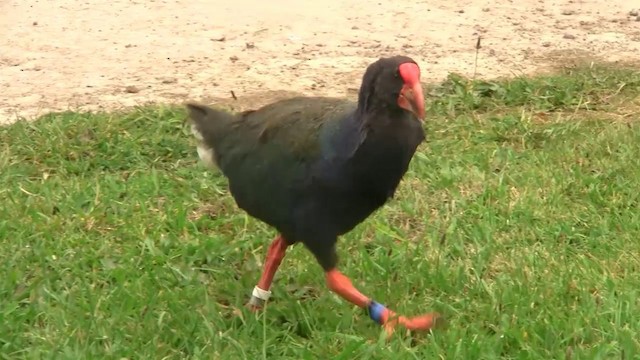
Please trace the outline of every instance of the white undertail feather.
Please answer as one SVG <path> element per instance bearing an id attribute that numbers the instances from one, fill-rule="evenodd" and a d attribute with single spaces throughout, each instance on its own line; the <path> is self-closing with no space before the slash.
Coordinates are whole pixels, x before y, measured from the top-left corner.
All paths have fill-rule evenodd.
<path id="1" fill-rule="evenodd" d="M 204 139 L 202 135 L 198 130 L 195 124 L 192 123 L 191 126 L 191 131 L 195 138 L 199 141 L 203 141 Z"/>
<path id="2" fill-rule="evenodd" d="M 199 157 L 204 164 L 206 166 L 213 169 L 217 168 L 215 160 L 215 154 L 213 149 L 208 147 L 204 142 L 204 139 L 201 133 L 196 128 L 195 124 L 191 124 L 191 131 L 195 138 L 198 140 L 197 151 Z"/>

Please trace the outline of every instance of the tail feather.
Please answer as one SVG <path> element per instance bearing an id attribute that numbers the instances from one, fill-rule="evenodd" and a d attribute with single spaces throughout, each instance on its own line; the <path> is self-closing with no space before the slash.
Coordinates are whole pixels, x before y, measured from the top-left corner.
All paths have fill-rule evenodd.
<path id="1" fill-rule="evenodd" d="M 191 131 L 198 143 L 197 148 L 198 155 L 201 160 L 207 167 L 214 168 L 218 168 L 215 150 L 215 142 L 225 126 L 227 126 L 232 119 L 233 115 L 221 110 L 216 110 L 203 105 L 193 104 L 186 104 L 189 114 L 189 121 L 191 125 Z"/>

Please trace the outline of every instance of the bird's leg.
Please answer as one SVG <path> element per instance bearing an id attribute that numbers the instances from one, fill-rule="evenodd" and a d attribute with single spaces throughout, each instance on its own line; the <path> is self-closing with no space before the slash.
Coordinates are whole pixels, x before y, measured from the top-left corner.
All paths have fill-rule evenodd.
<path id="1" fill-rule="evenodd" d="M 247 306 L 254 311 L 259 310 L 269 298 L 271 294 L 270 289 L 274 276 L 285 255 L 288 245 L 283 236 L 279 234 L 271 243 L 268 249 L 262 275 L 257 285 L 254 289 L 250 300 Z"/>
<path id="2" fill-rule="evenodd" d="M 350 279 L 335 268 L 326 271 L 326 281 L 329 289 L 343 298 L 359 307 L 367 310 L 371 319 L 379 324 L 384 326 L 388 336 L 392 335 L 395 326 L 399 324 L 409 330 L 423 331 L 432 329 L 436 324 L 436 322 L 440 315 L 436 313 L 431 313 L 420 316 L 409 318 L 403 316 L 399 316 L 394 312 L 364 295 L 352 285 Z"/>

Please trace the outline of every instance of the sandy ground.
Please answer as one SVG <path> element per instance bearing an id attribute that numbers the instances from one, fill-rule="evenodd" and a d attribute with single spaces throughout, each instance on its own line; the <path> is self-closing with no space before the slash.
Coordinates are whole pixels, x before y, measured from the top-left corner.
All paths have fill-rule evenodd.
<path id="1" fill-rule="evenodd" d="M 521 0 L 465 1 L 461 0 L 391 1 L 339 0 L 308 1 L 212 0 L 111 0 L 0 0 L 0 123 L 12 122 L 20 117 L 29 118 L 54 110 L 81 109 L 111 109 L 151 102 L 183 103 L 192 100 L 211 102 L 230 98 L 231 90 L 246 104 L 253 107 L 291 93 L 346 96 L 355 96 L 364 67 L 379 56 L 402 53 L 411 56 L 420 63 L 425 81 L 442 80 L 450 71 L 473 76 L 476 38 L 483 36 L 476 75 L 486 78 L 536 72 L 550 65 L 548 54 L 581 50 L 608 60 L 635 59 L 640 53 L 640 18 L 629 13 L 640 7 L 640 0 L 585 0 L 581 1 Z"/>

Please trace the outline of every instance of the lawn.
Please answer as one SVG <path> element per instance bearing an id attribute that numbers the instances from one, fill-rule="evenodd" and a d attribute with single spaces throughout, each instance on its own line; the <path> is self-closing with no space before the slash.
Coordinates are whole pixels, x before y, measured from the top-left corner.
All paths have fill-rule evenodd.
<path id="1" fill-rule="evenodd" d="M 321 268 L 301 245 L 290 250 L 274 282 L 274 296 L 263 314 L 253 315 L 242 307 L 258 279 L 266 248 L 275 231 L 238 210 L 228 192 L 225 178 L 199 164 L 193 141 L 183 125 L 185 110 L 179 107 L 143 107 L 124 113 L 52 113 L 33 123 L 22 122 L 0 129 L 0 350 L 3 359 L 439 359 L 640 359 L 640 72 L 630 68 L 596 65 L 569 67 L 550 75 L 487 82 L 470 80 L 454 75 L 427 90 L 427 141 L 419 149 L 395 199 L 340 241 L 341 268 L 366 294 L 408 316 L 436 310 L 448 317 L 448 327 L 430 334 L 397 333 L 386 343 L 382 331 L 361 310 L 345 303 L 326 289 Z"/>

